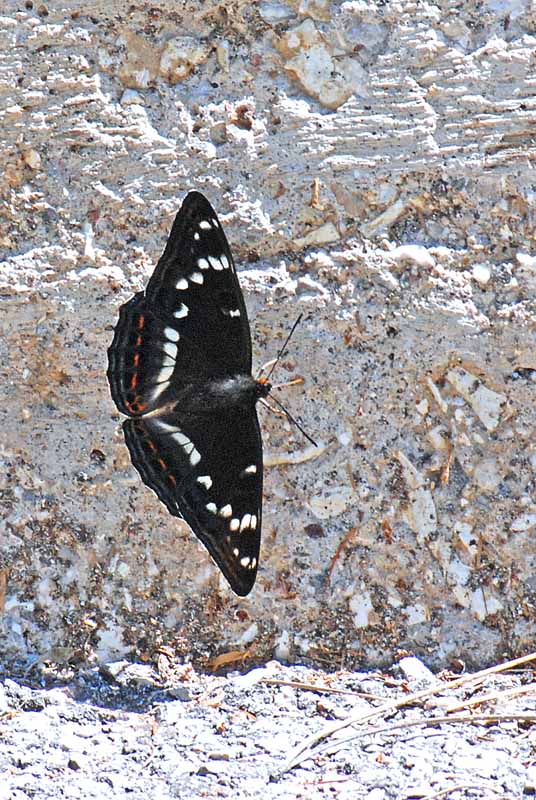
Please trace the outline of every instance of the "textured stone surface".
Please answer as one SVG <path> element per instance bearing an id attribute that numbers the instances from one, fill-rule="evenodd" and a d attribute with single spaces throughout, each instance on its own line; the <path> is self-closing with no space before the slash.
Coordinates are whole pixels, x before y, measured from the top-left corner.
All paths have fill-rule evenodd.
<path id="1" fill-rule="evenodd" d="M 253 660 L 271 655 L 326 664 L 380 664 L 400 648 L 416 650 L 428 664 L 445 665 L 458 656 L 478 665 L 534 646 L 536 582 L 536 307 L 534 89 L 535 13 L 530 3 L 377 2 L 191 3 L 172 10 L 168 4 L 72 3 L 20 4 L 6 0 L 0 22 L 0 264 L 2 401 L 0 426 L 2 651 L 6 658 L 146 655 L 163 643 L 194 657 L 246 646 Z M 273 357 L 299 310 L 306 315 L 278 377 L 305 376 L 303 389 L 285 391 L 285 401 L 321 445 L 316 452 L 285 421 L 263 415 L 267 464 L 263 547 L 257 587 L 245 601 L 233 596 L 185 524 L 171 518 L 132 470 L 106 382 L 106 352 L 119 305 L 143 286 L 161 251 L 180 200 L 191 187 L 205 192 L 218 210 L 233 246 L 252 322 L 256 364 Z M 346 100 L 333 103 L 315 82 L 300 29 L 352 88 Z"/>

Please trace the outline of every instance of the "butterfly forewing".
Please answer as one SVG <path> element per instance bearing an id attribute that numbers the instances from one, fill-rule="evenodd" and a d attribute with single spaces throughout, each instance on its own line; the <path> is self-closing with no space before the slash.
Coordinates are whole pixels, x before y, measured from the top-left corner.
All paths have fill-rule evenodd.
<path id="1" fill-rule="evenodd" d="M 216 415 L 183 418 L 175 412 L 147 418 L 127 419 L 124 424 L 125 437 L 133 463 L 144 481 L 166 505 L 171 514 L 184 518 L 209 551 L 236 593 L 246 595 L 254 584 L 258 563 L 262 508 L 262 445 L 256 413 L 244 415 L 243 409 L 230 409 Z"/>
<path id="2" fill-rule="evenodd" d="M 193 343 L 203 350 L 206 366 L 215 376 L 236 373 L 251 374 L 251 339 L 247 313 L 230 249 L 221 225 L 211 205 L 200 193 L 191 192 L 186 198 L 176 218 L 166 247 L 149 282 L 146 292 L 149 303 L 168 321 L 176 317 L 179 330 L 184 333 L 188 346 Z"/>
<path id="3" fill-rule="evenodd" d="M 119 410 L 130 417 L 123 426 L 132 461 L 144 481 L 166 505 L 171 514 L 183 517 L 202 541 L 237 594 L 246 595 L 255 582 L 260 542 L 262 493 L 262 445 L 254 402 L 269 391 L 266 385 L 259 387 L 251 376 L 251 341 L 247 314 L 229 246 L 212 206 L 200 193 L 192 192 L 186 197 L 174 223 L 169 239 L 145 291 L 137 294 L 122 307 L 109 355 L 108 375 L 112 396 Z M 218 386 L 227 385 L 220 408 Z"/>
<path id="4" fill-rule="evenodd" d="M 108 375 L 113 398 L 121 412 L 130 415 L 146 413 L 168 401 L 173 390 L 207 378 L 251 372 L 251 342 L 248 318 L 229 246 L 222 228 L 211 205 L 200 193 L 190 192 L 175 219 L 169 239 L 145 292 L 140 292 L 121 308 L 119 322 L 109 354 Z"/>

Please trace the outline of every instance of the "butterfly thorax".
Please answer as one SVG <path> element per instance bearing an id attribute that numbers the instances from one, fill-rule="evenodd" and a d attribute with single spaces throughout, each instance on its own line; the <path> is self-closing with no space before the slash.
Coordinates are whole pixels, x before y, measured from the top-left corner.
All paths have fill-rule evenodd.
<path id="1" fill-rule="evenodd" d="M 176 397 L 170 402 L 180 410 L 182 415 L 187 414 L 193 414 L 197 416 L 204 414 L 211 414 L 237 408 L 253 408 L 258 400 L 267 396 L 272 388 L 268 382 L 259 381 L 247 374 L 240 374 L 232 376 L 208 380 L 186 386 L 181 389 Z"/>

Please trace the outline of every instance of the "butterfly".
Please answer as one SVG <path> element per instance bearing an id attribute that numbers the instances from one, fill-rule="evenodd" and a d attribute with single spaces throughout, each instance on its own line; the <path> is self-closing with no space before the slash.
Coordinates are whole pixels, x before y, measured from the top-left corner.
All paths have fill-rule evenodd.
<path id="1" fill-rule="evenodd" d="M 177 214 L 166 247 L 144 291 L 139 292 L 120 308 L 119 319 L 109 351 L 107 375 L 113 400 L 120 412 L 128 416 L 122 425 L 131 460 L 145 484 L 155 492 L 171 514 L 184 519 L 207 550 L 236 594 L 243 597 L 252 590 L 257 572 L 261 535 L 263 476 L 262 442 L 255 404 L 270 393 L 271 386 L 266 378 L 255 379 L 252 375 L 251 335 L 246 308 L 228 242 L 213 207 L 203 195 L 195 191 L 188 193 Z"/>

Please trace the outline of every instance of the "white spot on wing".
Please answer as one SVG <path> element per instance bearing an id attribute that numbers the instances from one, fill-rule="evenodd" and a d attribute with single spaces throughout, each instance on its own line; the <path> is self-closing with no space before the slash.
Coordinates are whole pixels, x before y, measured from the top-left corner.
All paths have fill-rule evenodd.
<path id="1" fill-rule="evenodd" d="M 199 228 L 203 230 L 207 230 L 211 228 L 210 222 L 206 220 L 202 220 L 199 224 Z"/>
<path id="2" fill-rule="evenodd" d="M 174 361 L 176 358 L 178 349 L 176 344 L 170 342 L 166 342 L 163 347 L 163 351 Z M 168 366 L 170 365 L 165 365 Z"/>
<path id="3" fill-rule="evenodd" d="M 231 531 L 238 531 L 240 526 L 240 520 L 237 518 L 232 518 L 230 522 L 229 527 Z"/>
<path id="4" fill-rule="evenodd" d="M 241 313 L 239 309 L 234 309 L 236 310 L 230 310 L 229 312 L 229 316 L 232 317 L 240 317 Z"/>
<path id="5" fill-rule="evenodd" d="M 230 266 L 230 264 L 228 259 L 225 255 L 221 255 L 223 256 L 220 256 L 220 261 L 224 269 L 228 269 Z"/>
<path id="6" fill-rule="evenodd" d="M 250 569 L 254 569 L 256 565 L 256 559 L 248 556 L 247 556 L 240 559 L 240 564 L 244 567 Z"/>
<path id="7" fill-rule="evenodd" d="M 174 317 L 179 318 L 183 318 L 187 316 L 189 312 L 188 307 L 183 303 L 181 303 L 181 305 L 178 310 L 174 312 Z"/>
<path id="8" fill-rule="evenodd" d="M 229 504 L 226 505 L 219 509 L 219 515 L 225 518 L 228 518 L 232 516 L 232 506 Z"/>
<path id="9" fill-rule="evenodd" d="M 204 258 L 199 258 L 197 262 L 197 266 L 202 270 L 206 270 L 209 269 L 210 265 L 208 261 Z"/>
<path id="10" fill-rule="evenodd" d="M 203 475 L 205 476 L 198 476 L 196 480 L 199 484 L 204 486 L 207 490 L 211 488 L 213 483 L 211 477 L 207 475 Z"/>
<path id="11" fill-rule="evenodd" d="M 151 397 L 153 401 L 157 399 L 165 390 L 169 385 L 169 381 L 162 381 L 164 382 L 159 381 Z"/>
<path id="12" fill-rule="evenodd" d="M 176 289 L 181 290 L 186 290 L 188 287 L 188 282 L 185 278 L 181 278 L 177 281 L 176 285 Z"/>
<path id="13" fill-rule="evenodd" d="M 156 378 L 156 383 L 160 384 L 163 383 L 168 383 L 172 375 L 174 370 L 174 366 L 166 366 L 162 369 L 161 369 Z"/>
<path id="14" fill-rule="evenodd" d="M 240 556 L 239 555 L 239 550 L 240 549 L 237 548 L 233 549 L 233 555 L 236 557 Z"/>
<path id="15" fill-rule="evenodd" d="M 177 330 L 171 327 L 167 327 L 164 329 L 164 333 L 167 339 L 172 342 L 176 342 L 179 340 L 180 336 Z"/>
<path id="16" fill-rule="evenodd" d="M 255 530 L 257 526 L 257 517 L 256 515 L 252 515 L 251 517 L 250 528 L 253 530 Z"/>
<path id="17" fill-rule="evenodd" d="M 202 274 L 197 272 L 193 272 L 189 277 L 189 280 L 194 283 L 201 285 L 204 281 L 203 275 Z"/>
<path id="18" fill-rule="evenodd" d="M 175 432 L 177 433 L 174 433 L 172 438 L 182 447 L 191 443 L 189 439 L 186 435 L 179 431 Z"/>
<path id="19" fill-rule="evenodd" d="M 179 428 L 175 427 L 177 426 L 170 425 L 164 422 L 159 420 L 155 420 L 155 424 L 159 427 L 166 433 L 180 433 Z"/>
<path id="20" fill-rule="evenodd" d="M 250 514 L 245 514 L 242 519 L 240 526 L 240 532 L 241 532 L 250 527 L 251 523 L 252 515 Z"/>
<path id="21" fill-rule="evenodd" d="M 200 239 L 200 236 L 198 232 L 195 232 L 194 234 L 194 238 L 196 241 Z"/>
<path id="22" fill-rule="evenodd" d="M 211 502 L 211 503 L 206 504 L 206 510 L 213 514 L 216 514 L 217 512 L 217 507 L 215 503 Z"/>
<path id="23" fill-rule="evenodd" d="M 223 267 L 219 259 L 215 257 L 211 256 L 209 256 L 209 260 L 210 264 L 214 270 L 220 271 L 224 268 Z"/>
<path id="24" fill-rule="evenodd" d="M 192 466 L 196 466 L 201 460 L 201 456 L 199 452 L 194 448 L 191 453 L 190 456 L 190 463 Z"/>
<path id="25" fill-rule="evenodd" d="M 246 474 L 256 474 L 257 472 L 257 466 L 254 464 L 252 464 L 245 468 L 243 472 Z"/>

